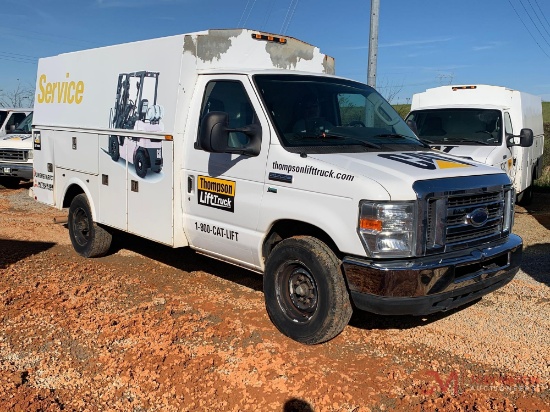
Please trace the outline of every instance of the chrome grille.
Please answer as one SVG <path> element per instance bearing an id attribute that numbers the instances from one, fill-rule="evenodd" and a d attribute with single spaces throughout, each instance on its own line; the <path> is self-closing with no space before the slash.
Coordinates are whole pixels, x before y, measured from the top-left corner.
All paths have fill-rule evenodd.
<path id="1" fill-rule="evenodd" d="M 6 149 L 0 149 L 0 161 L 5 161 L 10 162 L 14 161 L 19 162 L 26 162 L 28 159 L 28 150 Z"/>
<path id="2" fill-rule="evenodd" d="M 424 230 L 420 230 L 417 235 L 416 252 L 417 256 L 430 255 L 455 251 L 493 242 L 506 237 L 510 234 L 511 227 L 513 220 L 514 192 L 510 181 L 507 175 L 503 173 L 467 176 L 418 181 L 412 184 L 418 199 L 418 218 Z M 475 209 L 483 209 L 482 213 Z"/>
<path id="3" fill-rule="evenodd" d="M 502 235 L 505 204 L 503 190 L 489 193 L 457 195 L 436 199 L 428 199 L 427 214 L 427 231 L 426 235 L 428 249 L 439 249 L 443 247 L 447 250 L 457 249 L 461 247 L 470 246 L 498 237 Z M 478 227 L 473 226 L 466 217 L 477 209 L 485 209 L 488 213 L 486 221 Z M 436 224 L 438 220 L 442 222 L 438 229 Z"/>

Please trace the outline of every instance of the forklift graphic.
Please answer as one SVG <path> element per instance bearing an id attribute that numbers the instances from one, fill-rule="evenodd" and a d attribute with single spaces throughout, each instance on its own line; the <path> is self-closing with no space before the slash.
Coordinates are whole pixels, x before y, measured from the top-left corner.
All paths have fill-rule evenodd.
<path id="1" fill-rule="evenodd" d="M 137 72 L 119 74 L 116 96 L 115 107 L 111 109 L 109 124 L 110 128 L 152 132 L 164 131 L 162 120 L 164 112 L 163 106 L 157 105 L 158 72 L 139 71 Z M 155 139 L 109 135 L 108 152 L 114 162 L 124 156 L 125 151 L 120 150 L 120 146 L 128 145 L 126 153 L 132 154 L 131 162 L 134 166 L 136 174 L 141 178 L 145 178 L 149 169 L 156 173 L 160 172 L 163 166 L 161 139 Z M 130 96 L 136 96 L 133 101 Z"/>

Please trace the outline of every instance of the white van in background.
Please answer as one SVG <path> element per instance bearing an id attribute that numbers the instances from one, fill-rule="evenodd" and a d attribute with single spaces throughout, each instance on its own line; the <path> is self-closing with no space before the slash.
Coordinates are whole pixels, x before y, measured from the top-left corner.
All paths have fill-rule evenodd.
<path id="1" fill-rule="evenodd" d="M 544 138 L 541 97 L 503 87 L 486 85 L 463 85 L 461 86 L 443 86 L 429 89 L 424 92 L 413 95 L 411 109 L 406 121 L 415 128 L 418 137 L 434 148 L 450 154 L 467 158 L 501 168 L 508 173 L 516 190 L 518 203 L 527 204 L 532 200 L 532 185 L 534 180 L 541 176 Z"/>
<path id="2" fill-rule="evenodd" d="M 0 109 L 0 185 L 9 188 L 17 188 L 21 180 L 32 180 L 33 172 L 33 155 L 31 130 L 32 122 L 32 109 Z"/>

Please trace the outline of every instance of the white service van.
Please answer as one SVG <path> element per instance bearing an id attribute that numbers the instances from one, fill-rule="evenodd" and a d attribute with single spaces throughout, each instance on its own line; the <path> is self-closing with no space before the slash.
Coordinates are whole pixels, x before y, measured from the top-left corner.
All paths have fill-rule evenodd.
<path id="1" fill-rule="evenodd" d="M 498 167 L 507 172 L 511 179 L 521 204 L 528 204 L 532 198 L 532 184 L 542 173 L 544 135 L 541 97 L 503 87 L 487 85 L 454 85 L 428 89 L 424 92 L 413 95 L 411 107 L 407 120 L 415 123 L 417 136 L 432 147 L 441 151 Z"/>
<path id="2" fill-rule="evenodd" d="M 0 185 L 9 188 L 14 188 L 18 187 L 21 180 L 32 180 L 33 166 L 33 155 L 31 134 L 32 118 L 32 109 L 20 108 L 0 108 Z"/>
<path id="3" fill-rule="evenodd" d="M 292 339 L 312 345 L 338 336 L 350 319 L 353 307 L 381 314 L 424 314 L 456 308 L 508 283 L 518 270 L 522 253 L 522 239 L 512 233 L 514 193 L 509 177 L 501 170 L 433 150 L 419 140 L 389 104 L 370 86 L 334 76 L 334 60 L 313 46 L 292 38 L 242 29 L 205 31 L 59 55 L 38 60 L 34 127 L 35 171 L 33 193 L 36 200 L 68 211 L 69 234 L 75 250 L 84 257 L 102 256 L 109 250 L 113 227 L 174 247 L 190 247 L 199 252 L 263 274 L 266 309 L 277 328 Z M 146 94 L 144 80 L 152 81 Z"/>

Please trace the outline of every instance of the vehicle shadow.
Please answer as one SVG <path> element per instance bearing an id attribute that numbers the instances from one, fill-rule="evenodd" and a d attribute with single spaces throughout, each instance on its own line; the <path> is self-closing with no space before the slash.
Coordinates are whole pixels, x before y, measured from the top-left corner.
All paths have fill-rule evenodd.
<path id="1" fill-rule="evenodd" d="M 533 198 L 532 203 L 524 207 L 527 213 L 537 220 L 540 225 L 544 227 L 548 230 L 550 230 L 550 193 L 544 192 L 535 192 Z M 520 209 L 516 209 L 516 213 L 522 213 Z"/>
<path id="2" fill-rule="evenodd" d="M 535 280 L 548 286 L 550 286 L 550 243 L 541 243 L 533 245 L 524 248 L 521 266 L 522 271 Z"/>
<path id="3" fill-rule="evenodd" d="M 0 254 L 0 269 L 4 269 L 13 264 L 30 256 L 40 253 L 53 247 L 56 243 L 48 242 L 22 241 L 21 240 L 5 239 L 0 239 L 0 250 L 2 251 Z"/>
<path id="4" fill-rule="evenodd" d="M 207 272 L 213 275 L 249 288 L 255 291 L 263 291 L 263 276 L 255 272 L 232 265 L 200 254 L 189 248 L 179 248 L 175 249 L 134 235 L 119 231 L 113 234 L 113 242 L 109 254 L 106 259 L 123 249 L 129 250 L 172 267 L 186 272 L 201 271 Z"/>
<path id="5" fill-rule="evenodd" d="M 443 312 L 439 312 L 423 316 L 403 315 L 380 315 L 360 310 L 355 309 L 349 324 L 350 326 L 366 330 L 408 329 L 425 326 L 454 314 L 478 303 L 483 298 L 478 298 L 460 307 Z"/>

